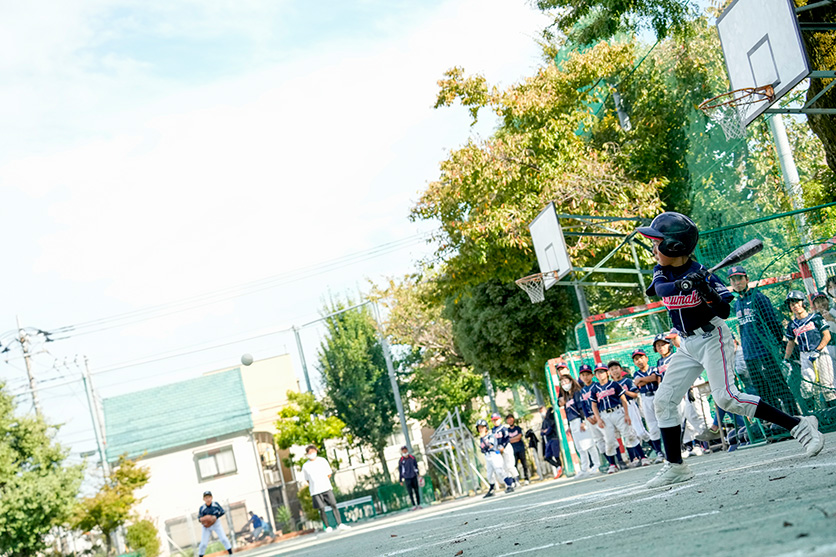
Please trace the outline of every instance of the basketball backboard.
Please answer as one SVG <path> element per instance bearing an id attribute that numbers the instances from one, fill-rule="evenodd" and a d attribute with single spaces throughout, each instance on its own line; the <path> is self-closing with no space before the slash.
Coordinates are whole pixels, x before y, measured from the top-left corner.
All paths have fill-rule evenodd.
<path id="1" fill-rule="evenodd" d="M 774 96 L 770 101 L 753 103 L 740 108 L 745 111 L 743 122 L 746 126 L 810 74 L 809 62 L 804 48 L 794 5 L 791 0 L 734 0 L 718 18 L 717 25 L 732 90 L 770 85 L 774 88 Z"/>
<path id="2" fill-rule="evenodd" d="M 572 270 L 562 229 L 553 202 L 549 204 L 530 224 L 529 227 L 541 273 L 550 273 L 542 278 L 546 290 Z"/>

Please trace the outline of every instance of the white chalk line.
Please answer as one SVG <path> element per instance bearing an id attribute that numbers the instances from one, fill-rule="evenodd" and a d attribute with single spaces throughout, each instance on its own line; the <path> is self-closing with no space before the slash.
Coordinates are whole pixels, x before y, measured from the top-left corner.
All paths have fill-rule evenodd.
<path id="1" fill-rule="evenodd" d="M 715 510 L 671 519 L 659 520 L 649 523 L 627 527 L 606 532 L 601 532 L 569 540 L 566 540 L 528 549 L 503 554 L 496 557 L 508 557 L 525 553 L 547 549 L 552 547 L 574 543 L 604 536 L 608 536 L 638 529 L 653 527 L 657 527 L 661 524 L 664 524 L 719 514 L 720 510 Z"/>

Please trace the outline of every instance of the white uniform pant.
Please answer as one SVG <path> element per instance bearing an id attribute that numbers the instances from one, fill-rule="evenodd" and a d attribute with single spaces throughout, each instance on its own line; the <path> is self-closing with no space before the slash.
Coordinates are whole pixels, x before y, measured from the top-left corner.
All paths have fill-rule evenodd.
<path id="1" fill-rule="evenodd" d="M 723 320 L 715 317 L 712 321 L 716 329 L 704 334 L 698 334 L 681 338 L 681 346 L 671 359 L 666 372 L 655 397 L 655 409 L 660 427 L 670 427 L 681 426 L 682 421 L 679 408 L 684 396 L 697 377 L 705 370 L 714 400 L 718 406 L 731 413 L 753 418 L 760 397 L 739 392 L 734 383 L 734 345 L 730 330 Z"/>
<path id="2" fill-rule="evenodd" d="M 813 352 L 801 352 L 801 371 L 802 377 L 807 381 L 802 381 L 801 386 L 801 393 L 806 398 L 817 396 L 820 390 L 826 400 L 832 400 L 836 399 L 836 392 L 833 391 L 834 385 L 834 377 L 833 362 L 828 352 L 824 350 L 815 362 L 810 362 L 809 357 Z M 810 382 L 822 385 L 823 389 L 820 389 L 814 384 Z"/>
<path id="3" fill-rule="evenodd" d="M 706 427 L 704 421 L 697 411 L 693 403 L 688 399 L 686 394 L 679 406 L 680 423 L 685 422 L 683 442 L 690 442 L 695 440 L 697 435 L 703 431 Z"/>
<path id="4" fill-rule="evenodd" d="M 605 442 L 605 454 L 608 456 L 615 456 L 618 448 L 617 437 L 621 438 L 625 448 L 630 448 L 639 444 L 638 440 L 632 427 L 626 424 L 624 411 L 622 407 L 619 407 L 610 412 L 603 412 L 599 413 L 604 425 L 603 431 Z M 596 426 L 600 429 L 600 426 Z"/>
<path id="5" fill-rule="evenodd" d="M 506 473 L 506 475 L 514 479 L 519 478 L 519 472 L 515 465 L 515 461 L 513 447 L 509 442 L 505 447 L 502 453 L 503 463 Z"/>
<path id="6" fill-rule="evenodd" d="M 635 399 L 629 399 L 628 406 L 629 414 L 633 429 L 637 437 L 641 441 L 645 441 L 650 439 L 648 432 L 645 428 L 642 419 L 641 413 Z"/>
<path id="7" fill-rule="evenodd" d="M 221 519 L 219 517 L 211 527 L 202 527 L 201 541 L 199 545 L 198 552 L 200 556 L 204 555 L 208 544 L 211 538 L 211 533 L 214 531 L 226 550 L 230 549 L 231 545 L 222 527 Z"/>
<path id="8" fill-rule="evenodd" d="M 486 478 L 489 484 L 493 485 L 494 483 L 503 484 L 508 474 L 506 473 L 503 458 L 501 454 L 494 452 L 485 453 L 486 467 L 487 471 Z"/>
<path id="9" fill-rule="evenodd" d="M 598 450 L 599 454 L 605 454 L 606 447 L 606 443 L 604 433 L 604 431 L 596 425 L 590 424 L 589 423 L 592 434 L 593 440 Z"/>
<path id="10" fill-rule="evenodd" d="M 647 427 L 649 438 L 654 441 L 660 440 L 661 436 L 655 410 L 655 395 L 640 394 L 642 409 Z"/>
<path id="11" fill-rule="evenodd" d="M 586 472 L 597 466 L 598 458 L 597 459 L 598 452 L 590 429 L 594 430 L 596 427 L 589 423 L 585 424 L 585 431 L 581 430 L 582 419 L 575 419 L 569 422 L 575 447 L 580 459 L 581 471 Z"/>

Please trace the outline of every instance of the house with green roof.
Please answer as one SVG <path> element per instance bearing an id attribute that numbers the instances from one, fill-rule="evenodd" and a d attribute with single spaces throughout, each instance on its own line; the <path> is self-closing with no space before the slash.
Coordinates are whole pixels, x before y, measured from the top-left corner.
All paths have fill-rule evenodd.
<path id="1" fill-rule="evenodd" d="M 123 453 L 131 458 L 142 457 L 142 464 L 150 469 L 150 481 L 138 494 L 141 499 L 138 511 L 155 519 L 163 541 L 162 548 L 165 555 L 179 548 L 196 546 L 200 538 L 200 528 L 196 516 L 204 491 L 210 491 L 227 512 L 223 524 L 228 534 L 246 529 L 249 510 L 269 520 L 271 514 L 261 461 L 254 436 L 252 410 L 247 397 L 240 369 L 234 369 L 105 399 L 103 405 L 105 422 L 106 458 L 113 464 Z"/>

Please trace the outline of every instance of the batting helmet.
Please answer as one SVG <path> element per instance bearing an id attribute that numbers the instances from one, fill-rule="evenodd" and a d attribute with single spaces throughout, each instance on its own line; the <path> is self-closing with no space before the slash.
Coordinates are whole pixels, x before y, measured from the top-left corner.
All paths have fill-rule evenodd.
<path id="1" fill-rule="evenodd" d="M 807 304 L 807 300 L 805 294 L 798 290 L 791 290 L 787 295 L 785 300 L 785 304 L 789 307 L 789 304 L 795 301 L 801 301 L 806 308 Z"/>
<path id="2" fill-rule="evenodd" d="M 487 428 L 489 426 L 488 425 L 487 421 L 483 419 L 478 419 L 475 425 L 478 430 L 479 425 L 480 426 L 483 426 Z"/>
<path id="3" fill-rule="evenodd" d="M 669 344 L 671 344 L 671 342 L 667 337 L 667 333 L 661 333 L 663 334 L 658 334 L 654 337 L 653 341 L 653 345 L 654 351 L 658 353 L 658 349 L 656 347 L 656 343 L 661 341 L 662 342 Z"/>
<path id="4" fill-rule="evenodd" d="M 658 247 L 659 252 L 669 257 L 689 256 L 696 247 L 699 237 L 699 230 L 693 221 L 685 215 L 675 212 L 665 212 L 654 218 L 649 227 L 640 227 L 636 230 L 644 236 L 651 239 L 656 239 L 661 241 Z"/>
<path id="5" fill-rule="evenodd" d="M 811 302 L 815 302 L 815 300 L 821 297 L 827 299 L 827 294 L 823 292 L 816 292 L 812 294 L 811 293 L 810 298 Z"/>

